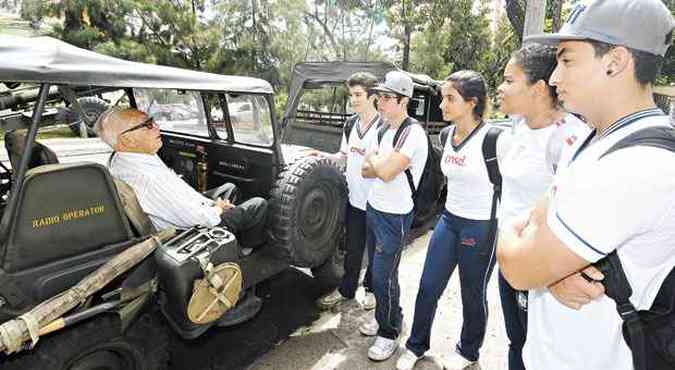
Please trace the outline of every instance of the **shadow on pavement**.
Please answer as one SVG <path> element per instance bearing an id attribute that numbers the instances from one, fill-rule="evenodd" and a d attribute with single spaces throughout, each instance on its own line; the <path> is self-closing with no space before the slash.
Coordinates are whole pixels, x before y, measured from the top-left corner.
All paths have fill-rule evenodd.
<path id="1" fill-rule="evenodd" d="M 263 308 L 255 318 L 245 323 L 227 328 L 213 328 L 199 338 L 189 341 L 174 337 L 174 343 L 171 355 L 171 370 L 179 370 L 225 369 L 230 370 L 242 369 L 250 365 L 259 357 L 270 350 L 277 344 L 284 341 L 299 327 L 308 325 L 319 318 L 319 312 L 313 302 L 323 293 L 311 277 L 295 269 L 289 269 L 261 284 L 256 294 L 264 300 Z"/>

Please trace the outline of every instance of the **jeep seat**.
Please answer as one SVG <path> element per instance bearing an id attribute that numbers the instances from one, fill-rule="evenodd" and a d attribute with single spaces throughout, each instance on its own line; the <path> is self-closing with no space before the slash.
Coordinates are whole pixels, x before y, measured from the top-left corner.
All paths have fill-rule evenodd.
<path id="1" fill-rule="evenodd" d="M 26 130 L 13 130 L 5 133 L 5 144 L 12 167 L 16 171 L 23 155 L 25 148 Z M 32 151 L 31 160 L 27 167 L 30 169 L 41 165 L 50 164 L 58 164 L 59 162 L 55 153 L 50 149 L 44 145 L 36 141 Z"/>
<path id="2" fill-rule="evenodd" d="M 105 167 L 94 163 L 44 165 L 28 171 L 23 186 L 19 190 L 16 214 L 11 223 L 2 266 L 5 271 L 14 272 L 34 268 L 58 261 L 81 258 L 86 255 L 95 255 L 101 248 L 130 241 L 134 237 L 111 176 Z"/>

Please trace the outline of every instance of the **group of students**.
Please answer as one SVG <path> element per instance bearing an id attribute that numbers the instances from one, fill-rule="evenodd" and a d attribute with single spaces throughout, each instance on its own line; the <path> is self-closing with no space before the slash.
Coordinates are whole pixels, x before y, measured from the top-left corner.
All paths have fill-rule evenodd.
<path id="1" fill-rule="evenodd" d="M 497 228 L 492 203 L 496 191 L 488 173 L 483 144 L 493 127 L 484 122 L 488 99 L 485 81 L 477 71 L 458 71 L 449 76 L 441 87 L 443 119 L 453 122 L 443 146 L 441 169 L 448 183 L 445 206 L 431 236 L 416 301 L 411 331 L 396 369 L 412 369 L 430 348 L 431 332 L 438 302 L 453 272 L 458 266 L 463 308 L 463 325 L 459 339 L 444 368 L 463 369 L 477 364 L 489 314 L 485 291 L 496 261 L 500 264 L 499 290 L 509 344 L 508 369 L 634 369 L 631 352 L 622 335 L 622 323 L 612 300 L 605 295 L 602 273 L 591 265 L 616 250 L 634 292 L 631 300 L 637 310 L 649 308 L 675 265 L 675 221 L 675 155 L 665 149 L 635 146 L 604 157 L 611 146 L 629 134 L 649 127 L 671 127 L 670 119 L 655 106 L 651 87 L 671 40 L 675 21 L 661 0 L 598 0 L 575 8 L 560 33 L 533 37 L 514 53 L 504 70 L 504 82 L 497 88 L 501 111 L 512 118 L 513 127 L 498 134 L 496 158 L 502 179 Z M 355 297 L 364 248 L 370 258 L 364 281 L 366 292 L 365 309 L 375 308 L 375 317 L 359 326 L 362 334 L 377 337 L 367 353 L 372 361 L 388 360 L 398 349 L 404 318 L 399 303 L 398 265 L 414 213 L 412 195 L 419 184 L 428 154 L 425 130 L 406 114 L 414 83 L 406 74 L 393 70 L 380 85 L 372 75 L 358 72 L 347 81 L 356 117 L 347 124 L 339 152 L 330 156 L 345 163 L 349 195 L 345 276 L 340 287 L 317 301 L 324 309 Z"/>

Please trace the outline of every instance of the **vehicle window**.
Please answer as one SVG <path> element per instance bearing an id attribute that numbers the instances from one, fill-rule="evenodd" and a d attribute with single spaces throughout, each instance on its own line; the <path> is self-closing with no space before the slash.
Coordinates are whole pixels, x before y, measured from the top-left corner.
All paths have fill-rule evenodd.
<path id="1" fill-rule="evenodd" d="M 221 138 L 225 139 L 228 137 L 228 133 L 226 124 L 225 111 L 222 104 L 224 101 L 223 95 L 213 94 L 206 94 L 207 109 L 210 113 L 212 123 L 213 127 L 216 131 L 217 135 Z"/>
<path id="2" fill-rule="evenodd" d="M 270 146 L 273 142 L 273 133 L 271 113 L 268 103 L 264 96 L 257 95 L 239 94 L 229 93 L 226 98 L 231 122 L 234 134 L 234 140 L 241 143 L 264 146 Z M 223 129 L 216 131 L 220 134 Z"/>
<path id="3" fill-rule="evenodd" d="M 343 84 L 339 86 L 326 86 L 320 89 L 308 89 L 304 90 L 302 95 L 294 118 L 297 123 L 315 126 L 334 127 L 341 128 L 348 117 L 353 113 L 349 101 L 349 93 L 347 89 Z"/>
<path id="4" fill-rule="evenodd" d="M 134 89 L 134 95 L 139 109 L 154 117 L 161 129 L 171 131 L 201 136 L 209 136 L 203 104 L 199 92 L 195 91 L 174 90 L 168 89 Z"/>

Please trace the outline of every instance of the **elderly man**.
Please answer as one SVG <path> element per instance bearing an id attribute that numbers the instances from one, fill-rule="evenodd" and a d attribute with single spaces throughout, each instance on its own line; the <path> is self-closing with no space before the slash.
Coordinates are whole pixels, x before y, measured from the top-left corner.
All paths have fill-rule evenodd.
<path id="1" fill-rule="evenodd" d="M 162 229 L 170 226 L 183 229 L 195 226 L 224 226 L 235 234 L 243 247 L 255 247 L 265 242 L 264 231 L 267 202 L 261 198 L 252 198 L 239 205 L 234 205 L 227 199 L 216 198 L 212 200 L 197 192 L 162 162 L 156 153 L 162 146 L 159 128 L 153 118 L 135 109 L 120 109 L 114 108 L 102 114 L 97 123 L 95 129 L 101 139 L 115 151 L 109 162 L 109 169 L 113 176 L 128 183 L 134 190 L 141 206 L 157 229 Z M 229 183 L 218 189 L 230 191 L 235 187 Z"/>

